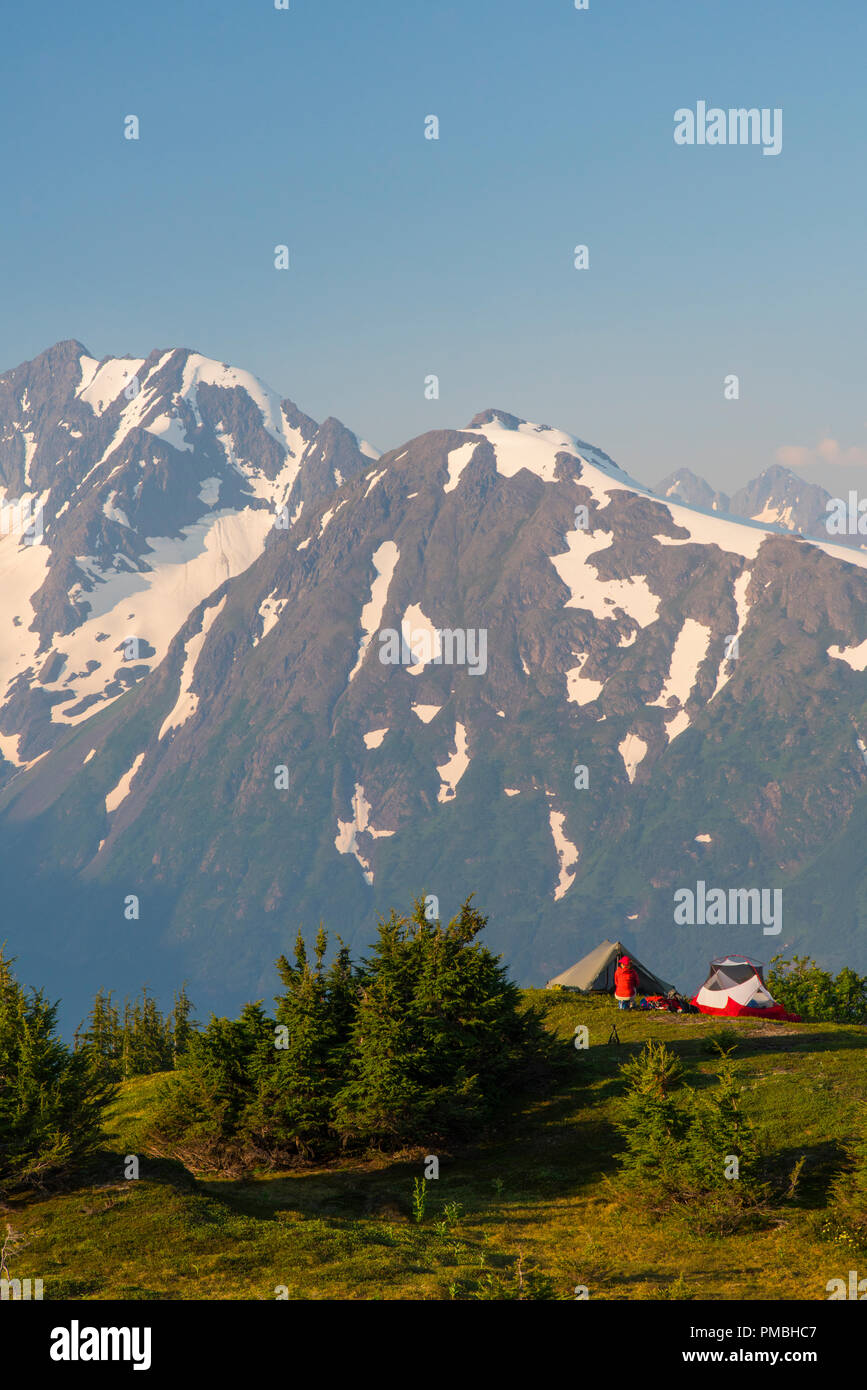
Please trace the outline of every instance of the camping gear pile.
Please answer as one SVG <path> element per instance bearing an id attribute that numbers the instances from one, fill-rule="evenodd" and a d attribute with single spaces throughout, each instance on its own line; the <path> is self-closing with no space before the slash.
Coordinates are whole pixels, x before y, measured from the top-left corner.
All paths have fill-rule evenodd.
<path id="1" fill-rule="evenodd" d="M 697 1011 L 690 1002 L 672 990 L 668 996 L 639 996 L 633 1007 L 644 1010 L 662 1010 L 673 1013 L 682 1012 L 693 1012 Z"/>

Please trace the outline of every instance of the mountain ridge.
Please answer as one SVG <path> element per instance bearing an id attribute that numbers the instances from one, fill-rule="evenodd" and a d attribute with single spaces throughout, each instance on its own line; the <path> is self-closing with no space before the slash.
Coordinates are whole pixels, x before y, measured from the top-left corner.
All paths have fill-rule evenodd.
<path id="1" fill-rule="evenodd" d="M 492 916 L 490 936 L 523 980 L 541 984 L 604 937 L 624 936 L 651 965 L 683 986 L 720 949 L 821 951 L 835 964 L 857 964 L 865 954 L 863 872 L 830 869 L 851 854 L 867 816 L 867 771 L 852 732 L 867 725 L 867 554 L 655 496 L 594 445 L 499 409 L 482 410 L 463 430 L 433 429 L 373 460 L 339 433 L 321 439 L 292 417 L 311 465 L 307 497 L 281 476 L 287 454 L 255 416 L 259 408 L 235 379 L 180 406 L 184 434 L 209 443 L 234 408 L 220 453 L 196 457 L 195 482 L 210 460 L 253 481 L 255 536 L 248 563 L 185 596 L 151 656 L 129 665 L 127 685 L 101 696 L 46 737 L 38 762 L 9 768 L 0 797 L 0 869 L 10 886 L 10 909 L 23 913 L 34 882 L 45 908 L 37 939 L 24 943 L 49 983 L 61 973 L 77 999 L 100 983 L 170 987 L 183 978 L 220 1007 L 266 990 L 271 962 L 300 924 L 309 932 L 323 918 L 351 942 L 366 939 L 375 914 L 429 892 L 445 915 L 470 891 Z M 727 887 L 784 887 L 785 922 L 779 942 L 754 925 L 686 930 L 673 922 L 672 894 L 700 877 Z M 154 447 L 177 471 L 195 453 L 161 441 Z M 16 719 L 32 704 L 37 672 L 17 691 Z M 159 421 L 172 392 L 151 395 L 144 421 Z M 100 504 L 107 479 L 93 471 Z M 99 568 L 90 595 L 107 582 Z"/>

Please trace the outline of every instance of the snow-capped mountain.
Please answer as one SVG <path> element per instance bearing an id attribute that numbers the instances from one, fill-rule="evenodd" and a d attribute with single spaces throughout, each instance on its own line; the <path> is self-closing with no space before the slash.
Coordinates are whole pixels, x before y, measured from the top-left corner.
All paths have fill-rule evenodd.
<path id="1" fill-rule="evenodd" d="M 770 527 L 822 539 L 828 535 L 826 524 L 828 516 L 827 506 L 831 494 L 818 485 L 807 483 L 790 470 L 780 465 L 773 465 L 732 495 L 713 490 L 703 479 L 689 469 L 681 469 L 668 475 L 655 486 L 654 491 L 658 496 L 675 498 L 689 505 L 756 521 Z M 839 543 L 860 546 L 861 537 L 840 536 Z"/>
<path id="2" fill-rule="evenodd" d="M 730 505 L 732 513 L 810 536 L 824 536 L 828 534 L 825 524 L 828 516 L 827 505 L 831 495 L 818 485 L 807 483 L 785 467 L 774 465 L 764 471 L 750 483 L 733 494 Z"/>
<path id="3" fill-rule="evenodd" d="M 93 359 L 78 342 L 68 341 L 0 377 L 0 497 L 10 518 L 24 501 L 25 519 L 38 517 L 42 543 L 10 524 L 0 537 L 3 602 L 0 617 L 0 751 L 12 767 L 27 766 L 51 747 L 61 727 L 79 723 L 116 698 L 163 659 L 170 641 L 195 605 L 223 581 L 244 571 L 260 553 L 274 522 L 288 524 L 377 455 L 335 420 L 318 425 L 247 373 L 186 350 L 155 351 L 147 358 Z"/>
<path id="4" fill-rule="evenodd" d="M 122 692 L 105 691 L 73 720 L 52 720 L 52 745 L 0 793 L 0 864 L 12 921 L 31 918 L 34 891 L 41 905 L 38 933 L 14 949 L 39 957 L 39 978 L 77 1000 L 94 985 L 170 987 L 186 976 L 199 1000 L 226 1007 L 268 989 L 271 962 L 298 929 L 324 921 L 357 947 L 367 943 L 376 914 L 424 892 L 447 914 L 471 891 L 491 915 L 490 936 L 523 980 L 541 982 L 612 932 L 685 987 L 719 950 L 738 948 L 763 958 L 784 946 L 865 968 L 861 842 L 867 825 L 867 772 L 857 742 L 867 727 L 867 554 L 655 495 L 595 448 L 561 431 L 489 409 L 461 429 L 430 431 L 374 460 L 340 427 L 316 427 L 246 386 L 195 379 L 183 353 L 168 388 L 152 397 L 123 467 L 130 471 L 155 439 L 166 490 L 191 467 L 196 498 L 208 476 L 234 488 L 228 521 L 253 537 L 239 559 L 165 598 L 171 607 L 146 668 Z M 761 926 L 681 928 L 673 924 L 673 892 L 700 879 L 728 888 L 783 887 L 786 919 L 781 936 L 765 937 Z M 57 519 L 54 546 L 84 590 L 69 557 L 98 553 L 102 584 L 109 553 L 93 544 L 102 522 L 61 544 L 61 526 L 83 501 Z M 127 556 L 142 564 L 141 536 L 172 535 L 166 521 L 139 526 L 132 489 L 113 500 L 130 523 Z M 80 491 L 98 486 L 98 511 L 119 483 L 111 457 Z M 66 605 L 83 615 L 66 633 L 56 624 L 43 658 L 90 620 L 78 592 Z M 43 694 L 35 661 L 23 673 L 27 707 Z M 168 408 L 174 444 L 150 432 Z M 114 400 L 112 440 L 126 428 L 125 406 Z M 203 523 L 179 512 L 176 532 Z M 288 525 L 273 524 L 288 497 Z"/>

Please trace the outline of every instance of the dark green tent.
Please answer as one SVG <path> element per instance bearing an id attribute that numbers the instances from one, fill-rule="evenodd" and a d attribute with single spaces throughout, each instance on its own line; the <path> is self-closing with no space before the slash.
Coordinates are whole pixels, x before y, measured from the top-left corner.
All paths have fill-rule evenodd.
<path id="1" fill-rule="evenodd" d="M 581 992 L 599 992 L 614 993 L 614 975 L 618 960 L 625 954 L 629 957 L 638 974 L 640 993 L 647 995 L 665 995 L 675 987 L 661 979 L 640 962 L 635 955 L 619 941 L 612 942 L 605 940 L 579 961 L 561 974 L 548 981 L 546 988 L 560 987 Z"/>

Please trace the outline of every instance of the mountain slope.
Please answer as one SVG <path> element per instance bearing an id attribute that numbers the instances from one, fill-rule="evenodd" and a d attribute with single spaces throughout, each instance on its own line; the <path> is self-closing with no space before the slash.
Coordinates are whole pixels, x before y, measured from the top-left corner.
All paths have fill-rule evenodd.
<path id="1" fill-rule="evenodd" d="M 353 435 L 333 419 L 320 426 L 244 372 L 185 350 L 154 351 L 147 359 L 117 358 L 96 362 L 77 341 L 64 342 L 0 378 L 0 496 L 10 516 L 12 500 L 40 511 L 42 544 L 8 526 L 0 537 L 4 601 L 0 629 L 0 750 L 11 767 L 27 766 L 54 744 L 61 726 L 78 723 L 115 699 L 163 659 L 172 638 L 193 607 L 224 579 L 242 572 L 256 558 L 281 509 L 286 524 L 368 462 Z"/>
<path id="2" fill-rule="evenodd" d="M 375 914 L 427 892 L 447 914 L 471 891 L 491 915 L 490 938 L 525 982 L 542 983 L 606 935 L 631 941 L 642 958 L 684 987 L 696 985 L 710 955 L 736 948 L 763 959 L 785 946 L 866 967 L 863 871 L 855 849 L 865 816 L 867 771 L 856 741 L 867 724 L 867 556 L 662 500 L 629 478 L 604 453 L 559 431 L 487 410 L 463 430 L 434 430 L 373 461 L 265 536 L 259 555 L 196 602 L 158 661 L 129 690 L 65 730 L 41 762 L 20 772 L 0 800 L 0 849 L 13 921 L 39 883 L 40 930 L 25 946 L 42 980 L 62 973 L 66 993 L 79 1000 L 98 983 L 165 988 L 187 977 L 197 1000 L 225 1007 L 270 988 L 271 963 L 297 929 L 324 921 L 351 943 L 367 943 Z M 783 888 L 781 931 L 766 935 L 761 924 L 681 927 L 674 920 L 674 893 L 701 880 L 724 889 Z"/>

